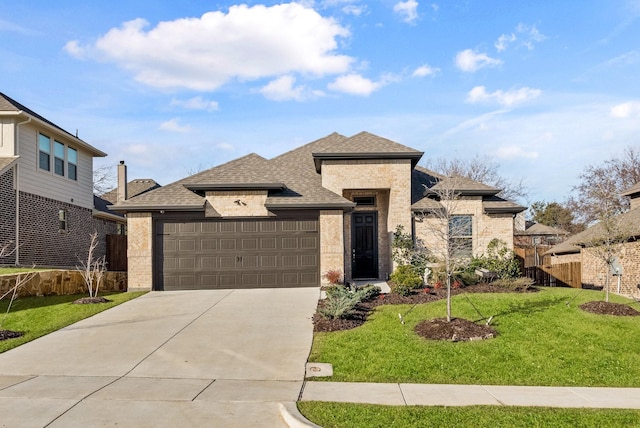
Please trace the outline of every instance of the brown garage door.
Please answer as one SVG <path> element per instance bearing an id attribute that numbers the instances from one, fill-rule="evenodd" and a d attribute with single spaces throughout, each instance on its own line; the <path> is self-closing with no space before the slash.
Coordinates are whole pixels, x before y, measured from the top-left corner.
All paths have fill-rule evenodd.
<path id="1" fill-rule="evenodd" d="M 230 221 L 159 221 L 156 228 L 156 260 L 158 289 L 171 290 L 200 289 L 284 287 L 319 286 L 319 233 L 317 218 L 305 220 L 287 220 L 273 219 Z"/>

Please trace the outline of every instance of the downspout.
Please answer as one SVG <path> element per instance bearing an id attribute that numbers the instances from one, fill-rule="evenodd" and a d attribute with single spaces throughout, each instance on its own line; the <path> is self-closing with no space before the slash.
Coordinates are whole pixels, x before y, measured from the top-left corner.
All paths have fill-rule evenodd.
<path id="1" fill-rule="evenodd" d="M 15 221 L 15 265 L 18 266 L 19 262 L 20 224 L 19 220 L 20 206 L 20 197 L 19 184 L 20 182 L 18 174 L 19 174 L 19 162 L 17 162 L 14 169 L 15 173 L 15 177 L 16 205 L 15 214 L 16 218 Z M 19 156 L 18 151 L 19 127 L 21 125 L 30 123 L 33 118 L 29 117 L 25 121 L 16 123 L 15 139 L 14 146 L 14 153 Z M 22 114 L 22 111 L 18 112 Z"/>

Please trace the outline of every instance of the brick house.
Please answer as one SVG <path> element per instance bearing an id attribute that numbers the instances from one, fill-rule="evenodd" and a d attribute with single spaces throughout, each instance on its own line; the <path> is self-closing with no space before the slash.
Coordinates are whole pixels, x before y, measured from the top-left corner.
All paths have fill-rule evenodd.
<path id="1" fill-rule="evenodd" d="M 116 204 L 111 209 L 128 213 L 128 237 L 129 289 L 173 290 L 195 288 L 237 288 L 319 286 L 324 273 L 334 269 L 343 272 L 346 279 L 386 279 L 393 269 L 391 257 L 391 238 L 398 224 L 418 238 L 428 242 L 425 213 L 442 205 L 428 189 L 446 183 L 448 179 L 416 165 L 424 153 L 372 134 L 364 132 L 349 137 L 334 133 L 269 160 L 253 153 Z M 459 189 L 460 205 L 457 214 L 466 226 L 464 237 L 472 254 L 482 254 L 491 238 L 500 238 L 513 248 L 514 216 L 525 208 L 496 196 L 500 190 L 466 179 Z"/>
<path id="2" fill-rule="evenodd" d="M 556 245 L 564 241 L 569 237 L 570 233 L 564 230 L 546 225 L 530 221 L 526 221 L 526 229 L 515 232 L 514 241 L 514 245 L 517 247 L 549 246 Z"/>
<path id="3" fill-rule="evenodd" d="M 601 224 L 597 224 L 571 237 L 564 242 L 551 248 L 546 254 L 551 256 L 551 264 L 558 264 L 581 261 L 581 279 L 583 287 L 604 286 L 608 276 L 610 285 L 610 291 L 618 292 L 618 278 L 620 285 L 620 294 L 631 296 L 639 295 L 640 272 L 640 182 L 621 195 L 630 197 L 630 210 L 615 217 L 619 229 L 626 241 L 615 245 L 616 265 L 621 268 L 620 277 L 609 270 L 604 260 L 597 255 L 597 246 L 593 244 L 602 238 L 605 234 Z"/>
<path id="4" fill-rule="evenodd" d="M 97 210 L 94 205 L 93 184 L 93 158 L 107 156 L 103 152 L 64 130 L 55 124 L 0 92 L 0 246 L 11 242 L 13 252 L 0 263 L 10 265 L 31 265 L 61 267 L 76 266 L 79 257 L 85 257 L 89 243 L 89 235 L 96 230 L 102 238 L 108 233 L 117 233 L 118 216 Z M 97 252 L 104 254 L 104 238 Z"/>

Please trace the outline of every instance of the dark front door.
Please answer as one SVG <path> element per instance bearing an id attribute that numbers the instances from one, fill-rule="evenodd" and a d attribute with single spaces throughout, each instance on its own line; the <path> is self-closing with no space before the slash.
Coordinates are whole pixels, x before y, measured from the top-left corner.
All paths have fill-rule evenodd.
<path id="1" fill-rule="evenodd" d="M 371 279 L 378 278 L 378 261 L 377 228 L 377 212 L 357 212 L 352 214 L 352 275 L 353 279 Z"/>

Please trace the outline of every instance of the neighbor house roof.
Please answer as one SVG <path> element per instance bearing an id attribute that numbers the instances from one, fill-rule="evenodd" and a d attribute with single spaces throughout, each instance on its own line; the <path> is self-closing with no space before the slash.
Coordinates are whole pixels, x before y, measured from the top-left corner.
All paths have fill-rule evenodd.
<path id="1" fill-rule="evenodd" d="M 570 234 L 568 231 L 539 223 L 533 223 L 523 231 L 519 231 L 515 234 L 522 235 L 539 235 L 562 236 L 566 236 Z"/>
<path id="2" fill-rule="evenodd" d="M 579 252 L 581 247 L 600 240 L 606 233 L 602 221 L 573 236 L 563 243 L 549 249 L 545 254 L 554 254 L 574 252 Z M 617 225 L 618 232 L 625 237 L 634 238 L 640 237 L 640 207 L 628 211 L 615 217 Z"/>
<path id="3" fill-rule="evenodd" d="M 95 157 L 102 157 L 107 156 L 107 154 L 94 147 L 50 121 L 42 116 L 6 95 L 0 92 L 0 115 L 24 116 L 30 119 L 40 123 L 62 134 Z"/>
<path id="4" fill-rule="evenodd" d="M 626 196 L 633 197 L 639 194 L 640 194 L 640 182 L 639 182 L 629 189 L 621 193 L 622 196 Z"/>
<path id="5" fill-rule="evenodd" d="M 131 198 L 162 186 L 152 179 L 135 179 L 127 182 L 127 197 Z M 117 188 L 115 188 L 101 195 L 100 194 L 100 198 L 112 204 L 117 202 Z"/>

